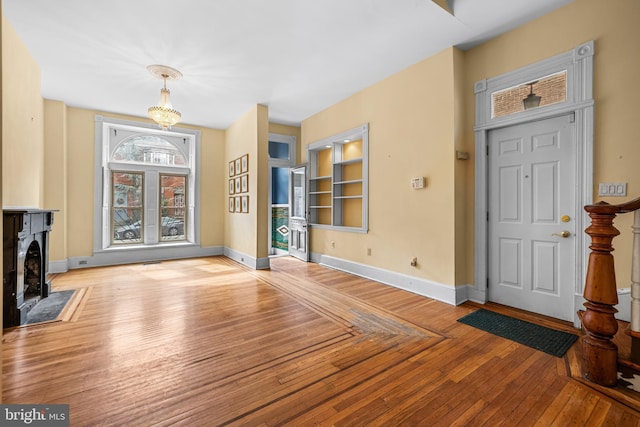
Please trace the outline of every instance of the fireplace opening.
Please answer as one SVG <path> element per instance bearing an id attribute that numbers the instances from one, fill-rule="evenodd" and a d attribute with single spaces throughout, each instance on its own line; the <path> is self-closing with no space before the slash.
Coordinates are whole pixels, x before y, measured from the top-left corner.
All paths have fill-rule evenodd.
<path id="1" fill-rule="evenodd" d="M 3 328 L 26 324 L 28 312 L 40 301 L 49 296 L 51 285 L 48 274 L 49 234 L 52 229 L 54 211 L 26 208 L 4 208 L 3 213 L 3 307 Z"/>
<path id="2" fill-rule="evenodd" d="M 38 242 L 34 240 L 30 245 L 25 255 L 24 272 L 24 297 L 25 303 L 31 306 L 38 302 L 41 298 L 42 272 L 42 260 L 40 248 Z"/>

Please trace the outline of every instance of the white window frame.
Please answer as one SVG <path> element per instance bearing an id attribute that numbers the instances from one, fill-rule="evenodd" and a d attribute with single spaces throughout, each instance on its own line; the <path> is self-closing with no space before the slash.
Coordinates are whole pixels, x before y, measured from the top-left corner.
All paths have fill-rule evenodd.
<path id="1" fill-rule="evenodd" d="M 174 248 L 199 246 L 200 226 L 199 210 L 195 208 L 200 205 L 200 131 L 178 128 L 167 131 L 160 130 L 155 125 L 105 117 L 96 115 L 95 122 L 94 231 L 94 254 L 115 253 L 137 250 L 142 257 L 153 258 L 153 253 L 161 248 Z M 111 174 L 112 170 L 123 172 L 143 172 L 147 174 L 145 180 L 148 187 L 144 192 L 145 220 L 145 228 L 158 227 L 159 215 L 159 173 L 167 173 L 187 176 L 186 205 L 185 241 L 160 241 L 158 233 L 144 233 L 145 239 L 144 243 L 127 245 L 111 243 Z M 123 162 L 114 162 L 110 161 L 114 148 L 119 144 L 110 142 L 110 136 L 114 129 L 122 133 L 155 135 L 170 140 L 182 139 L 185 148 L 178 147 L 189 163 L 185 166 L 168 166 L 160 172 L 156 166 Z M 119 262 L 114 257 L 114 263 Z"/>

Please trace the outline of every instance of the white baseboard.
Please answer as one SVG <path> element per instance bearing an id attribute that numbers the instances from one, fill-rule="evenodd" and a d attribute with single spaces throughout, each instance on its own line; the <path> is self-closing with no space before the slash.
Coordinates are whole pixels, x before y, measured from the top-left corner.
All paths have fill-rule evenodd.
<path id="1" fill-rule="evenodd" d="M 256 258 L 222 246 L 208 247 L 203 248 L 193 245 L 174 246 L 159 248 L 133 248 L 129 250 L 106 251 L 97 253 L 91 256 L 73 257 L 63 260 L 49 261 L 49 273 L 62 273 L 74 269 L 126 264 L 177 259 L 191 258 L 224 255 L 236 261 L 253 269 L 270 269 L 269 257 Z"/>
<path id="2" fill-rule="evenodd" d="M 91 256 L 77 257 L 71 257 L 65 260 L 49 261 L 49 273 L 62 273 L 72 269 L 77 269 L 93 267 L 116 265 L 165 260 L 213 256 L 223 254 L 223 246 L 209 247 L 201 247 L 193 245 L 184 246 L 170 246 L 159 248 L 157 247 L 152 249 L 138 248 L 127 250 L 107 251 L 95 253 Z"/>
<path id="3" fill-rule="evenodd" d="M 618 297 L 619 303 L 615 306 L 619 313 L 616 313 L 616 318 L 623 321 L 630 322 L 631 318 L 631 288 L 625 288 L 621 289 L 618 289 Z"/>
<path id="4" fill-rule="evenodd" d="M 623 288 L 617 290 L 618 296 L 618 303 L 615 307 L 618 311 L 615 315 L 616 319 L 627 322 L 630 322 L 631 316 L 631 288 Z M 584 304 L 586 301 L 582 295 L 576 294 L 575 296 L 574 303 L 575 311 L 585 310 Z M 574 326 L 581 328 L 580 322 L 576 314 L 574 321 Z"/>
<path id="5" fill-rule="evenodd" d="M 68 259 L 64 259 L 66 260 L 54 261 L 49 261 L 48 270 L 49 273 L 63 273 L 68 271 L 69 269 L 69 263 Z"/>
<path id="6" fill-rule="evenodd" d="M 257 258 L 250 256 L 238 251 L 224 247 L 223 254 L 237 262 L 256 270 L 265 269 L 270 269 L 270 262 L 268 257 L 262 258 Z"/>
<path id="7" fill-rule="evenodd" d="M 471 301 L 478 303 L 485 304 L 487 300 L 487 293 L 486 289 L 484 289 L 480 290 L 475 287 L 472 285 L 468 285 L 468 300 Z"/>
<path id="8" fill-rule="evenodd" d="M 631 288 L 622 288 L 617 290 L 618 296 L 618 303 L 615 307 L 618 311 L 615 315 L 616 319 L 623 321 L 630 322 L 631 316 Z M 585 309 L 584 304 L 586 301 L 582 295 L 575 294 L 575 299 L 575 305 L 574 305 L 576 312 Z"/>
<path id="9" fill-rule="evenodd" d="M 372 280 L 427 297 L 453 305 L 458 305 L 467 300 L 468 285 L 455 287 L 379 268 L 321 254 L 315 254 L 311 253 L 311 261 L 322 265 Z"/>

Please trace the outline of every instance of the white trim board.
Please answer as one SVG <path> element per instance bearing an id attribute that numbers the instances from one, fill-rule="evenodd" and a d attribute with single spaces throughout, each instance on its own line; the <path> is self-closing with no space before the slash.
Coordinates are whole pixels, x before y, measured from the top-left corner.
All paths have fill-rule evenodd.
<path id="1" fill-rule="evenodd" d="M 233 260 L 250 268 L 257 270 L 266 269 L 270 269 L 270 260 L 268 256 L 263 258 L 256 258 L 230 248 L 225 247 L 222 254 Z"/>
<path id="2" fill-rule="evenodd" d="M 70 257 L 64 260 L 49 261 L 49 273 L 63 273 L 73 269 L 129 264 L 179 259 L 215 256 L 223 255 L 224 249 L 222 246 L 207 247 L 203 248 L 199 246 L 186 244 L 179 246 L 173 245 L 160 248 L 147 248 L 141 247 L 137 248 L 123 249 L 115 251 L 104 251 L 98 252 L 91 256 Z"/>
<path id="3" fill-rule="evenodd" d="M 452 305 L 458 305 L 468 300 L 467 296 L 469 287 L 468 285 L 455 287 L 438 283 L 425 279 L 399 273 L 347 260 L 316 253 L 311 253 L 311 261 L 330 268 L 342 271 L 375 281 L 433 299 Z"/>
<path id="4" fill-rule="evenodd" d="M 216 256 L 225 256 L 239 263 L 256 270 L 270 268 L 269 258 L 255 258 L 238 251 L 221 246 L 216 246 L 203 248 L 198 246 L 185 244 L 180 247 L 174 245 L 161 248 L 146 248 L 142 247 L 125 250 L 99 252 L 91 256 L 72 257 L 64 260 L 49 261 L 49 273 L 63 273 L 73 269 L 108 266 L 180 259 Z"/>

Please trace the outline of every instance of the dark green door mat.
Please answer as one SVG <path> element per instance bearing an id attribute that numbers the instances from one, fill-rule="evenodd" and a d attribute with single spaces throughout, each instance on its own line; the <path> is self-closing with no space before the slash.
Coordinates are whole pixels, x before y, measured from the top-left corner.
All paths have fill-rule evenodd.
<path id="1" fill-rule="evenodd" d="M 76 290 L 66 290 L 64 291 L 54 292 L 50 293 L 48 297 L 41 300 L 27 313 L 27 320 L 24 324 L 30 324 L 48 321 L 56 320 L 75 291 Z"/>
<path id="2" fill-rule="evenodd" d="M 461 318 L 458 321 L 504 338 L 508 339 L 544 352 L 557 357 L 562 357 L 565 353 L 577 339 L 577 335 L 562 331 L 552 329 L 483 309 L 480 309 Z"/>

